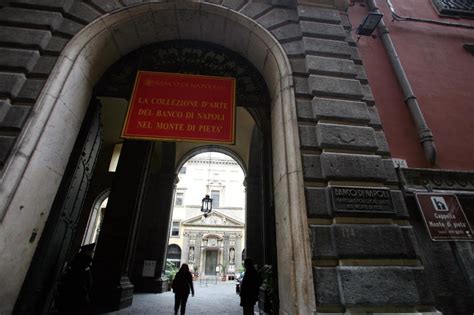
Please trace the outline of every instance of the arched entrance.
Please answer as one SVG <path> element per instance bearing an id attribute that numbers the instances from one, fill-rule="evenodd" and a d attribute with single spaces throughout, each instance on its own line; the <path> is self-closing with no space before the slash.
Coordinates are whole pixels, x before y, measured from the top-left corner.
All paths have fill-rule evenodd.
<path id="1" fill-rule="evenodd" d="M 116 134 L 120 129 L 116 122 L 121 122 L 134 81 L 134 75 L 138 70 L 228 76 L 235 77 L 237 82 L 236 99 L 237 106 L 236 121 L 236 144 L 217 146 L 211 143 L 203 146 L 194 143 L 182 142 L 173 143 L 124 140 L 121 155 L 113 180 L 109 205 L 94 259 L 94 279 L 98 300 L 114 309 L 131 304 L 132 290 L 144 292 L 161 292 L 166 285 L 165 280 L 161 278 L 171 213 L 171 202 L 177 170 L 174 166 L 191 154 L 215 148 L 222 152 L 230 152 L 247 171 L 249 239 L 247 253 L 258 263 L 276 265 L 275 232 L 271 169 L 271 142 L 264 139 L 270 139 L 270 99 L 263 79 L 255 68 L 243 58 L 222 46 L 200 41 L 167 41 L 143 47 L 125 56 L 107 70 L 95 87 L 93 96 L 101 102 L 104 126 L 104 151 L 122 139 L 107 136 L 112 129 Z M 216 246 L 210 246 L 203 254 L 203 265 L 208 267 L 204 272 L 209 275 L 214 274 L 218 263 Z M 156 264 L 155 275 L 143 277 L 143 265 L 151 261 Z M 99 157 L 98 165 L 106 164 Z"/>
<path id="2" fill-rule="evenodd" d="M 280 288 L 285 293 L 280 298 L 282 311 L 289 313 L 311 313 L 314 309 L 314 299 L 310 256 L 306 223 L 301 161 L 293 158 L 299 155 L 293 85 L 289 63 L 281 47 L 273 37 L 256 23 L 234 12 L 208 4 L 180 2 L 176 4 L 163 3 L 143 4 L 104 17 L 88 26 L 71 41 L 64 52 L 65 57 L 56 65 L 56 75 L 49 81 L 39 102 L 39 107 L 50 108 L 48 119 L 40 118 L 33 120 L 29 132 L 34 140 L 39 130 L 44 130 L 40 141 L 48 143 L 52 153 L 39 151 L 31 158 L 30 165 L 47 164 L 51 159 L 55 160 L 55 168 L 59 170 L 45 175 L 52 183 L 51 188 L 58 187 L 60 178 L 72 149 L 72 142 L 68 139 L 58 142 L 58 137 L 67 134 L 74 138 L 88 106 L 93 87 L 106 68 L 121 57 L 146 44 L 167 40 L 187 39 L 204 40 L 224 46 L 250 61 L 263 76 L 271 99 L 272 152 L 273 164 L 272 170 L 274 187 L 277 246 L 279 251 L 278 266 L 283 272 L 279 273 Z M 18 182 L 18 195 L 27 195 L 38 183 L 20 180 Z M 127 147 L 123 150 L 151 156 L 151 148 L 132 144 Z M 25 170 L 25 179 L 32 170 L 24 160 L 16 160 L 17 167 Z M 13 199 L 9 207 L 19 208 L 22 201 Z M 146 22 L 152 20 L 154 24 L 151 28 Z M 68 122 L 55 125 L 57 121 Z M 130 157 L 130 163 L 137 163 Z M 161 23 L 160 29 L 155 27 Z"/>

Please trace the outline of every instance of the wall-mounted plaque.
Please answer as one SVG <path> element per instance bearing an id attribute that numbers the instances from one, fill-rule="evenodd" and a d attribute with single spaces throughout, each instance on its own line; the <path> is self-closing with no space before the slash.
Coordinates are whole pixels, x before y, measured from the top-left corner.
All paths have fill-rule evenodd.
<path id="1" fill-rule="evenodd" d="M 432 240 L 436 241 L 449 240 L 474 240 L 472 230 L 467 220 L 464 212 L 455 194 L 439 193 L 416 193 L 415 196 L 429 233 Z"/>
<path id="2" fill-rule="evenodd" d="M 144 260 L 143 268 L 142 272 L 142 276 L 145 277 L 153 277 L 155 276 L 156 262 L 155 260 Z"/>
<path id="3" fill-rule="evenodd" d="M 390 192 L 388 189 L 378 188 L 341 187 L 331 187 L 331 195 L 335 212 L 385 212 L 394 213 L 394 208 Z"/>

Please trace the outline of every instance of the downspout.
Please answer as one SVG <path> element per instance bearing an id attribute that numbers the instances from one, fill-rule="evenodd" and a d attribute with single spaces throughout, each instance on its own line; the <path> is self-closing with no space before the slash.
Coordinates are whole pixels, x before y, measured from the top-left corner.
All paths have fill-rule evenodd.
<path id="1" fill-rule="evenodd" d="M 393 43 L 389 34 L 389 31 L 382 18 L 378 25 L 379 33 L 397 78 L 400 85 L 404 93 L 405 101 L 416 124 L 418 131 L 419 140 L 423 147 L 426 159 L 432 164 L 435 164 L 436 160 L 436 148 L 433 135 L 426 122 L 410 83 L 401 63 Z M 378 8 L 374 0 L 367 0 L 370 11 L 376 13 L 381 13 Z"/>

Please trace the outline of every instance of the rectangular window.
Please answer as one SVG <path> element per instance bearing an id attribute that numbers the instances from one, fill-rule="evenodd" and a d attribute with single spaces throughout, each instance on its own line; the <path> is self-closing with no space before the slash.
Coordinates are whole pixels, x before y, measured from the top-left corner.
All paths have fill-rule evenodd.
<path id="1" fill-rule="evenodd" d="M 175 204 L 177 206 L 182 206 L 184 203 L 184 192 L 178 192 L 176 193 Z"/>
<path id="2" fill-rule="evenodd" d="M 174 221 L 172 222 L 171 235 L 173 237 L 179 237 L 180 226 L 180 222 L 178 221 Z"/>
<path id="3" fill-rule="evenodd" d="M 211 190 L 211 192 L 212 204 L 213 208 L 219 208 L 220 196 L 220 191 L 218 190 Z"/>

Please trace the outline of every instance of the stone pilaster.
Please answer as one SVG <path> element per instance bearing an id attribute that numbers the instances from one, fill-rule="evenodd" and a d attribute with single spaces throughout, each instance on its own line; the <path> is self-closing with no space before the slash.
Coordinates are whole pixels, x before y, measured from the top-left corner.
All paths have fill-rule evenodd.
<path id="1" fill-rule="evenodd" d="M 150 175 L 148 182 L 148 188 L 143 208 L 143 216 L 139 228 L 139 240 L 135 251 L 133 276 L 132 280 L 135 285 L 135 291 L 155 293 L 164 291 L 167 286 L 164 279 L 161 277 L 164 270 L 166 257 L 165 253 L 168 245 L 169 229 L 171 217 L 173 193 L 176 179 L 174 172 L 174 165 L 175 145 L 171 143 L 155 144 L 161 146 L 161 155 L 165 158 L 167 162 L 162 162 L 160 170 L 155 173 Z M 154 276 L 143 276 L 142 271 L 145 260 L 156 262 L 155 272 Z M 159 191 L 155 187 L 160 187 Z"/>
<path id="2" fill-rule="evenodd" d="M 227 267 L 225 268 L 228 268 L 229 264 L 229 251 L 230 247 L 229 245 L 230 235 L 226 233 L 223 237 L 223 259 L 222 263 L 225 264 L 227 263 Z"/>
<path id="3" fill-rule="evenodd" d="M 242 241 L 242 236 L 243 235 L 239 234 L 236 236 L 235 255 L 235 262 L 236 270 L 238 270 L 241 266 L 242 268 L 242 250 L 243 250 L 241 245 Z"/>
<path id="4" fill-rule="evenodd" d="M 131 262 L 136 244 L 138 223 L 140 219 L 144 195 L 146 179 L 153 151 L 151 142 L 127 140 L 124 143 L 121 156 L 110 194 L 107 211 L 97 245 L 93 263 L 93 279 L 95 300 L 99 302 L 102 308 L 113 311 L 132 305 L 134 287 L 128 279 L 131 272 Z"/>
<path id="5" fill-rule="evenodd" d="M 184 263 L 189 264 L 189 247 L 190 233 L 188 232 L 184 232 L 183 239 L 183 247 L 181 253 L 181 263 Z"/>
<path id="6" fill-rule="evenodd" d="M 199 274 L 203 274 L 203 269 L 202 271 L 203 265 L 201 256 L 202 257 L 203 256 L 202 244 L 202 239 L 203 235 L 202 233 L 198 233 L 196 237 L 195 248 L 195 270 L 197 270 L 201 273 Z"/>
<path id="7" fill-rule="evenodd" d="M 245 244 L 247 258 L 248 257 L 252 258 L 256 264 L 261 265 L 264 263 L 264 229 L 260 227 L 264 225 L 263 218 L 262 182 L 261 177 L 257 176 L 247 176 L 245 180 L 246 184 L 247 198 L 246 210 L 247 208 L 246 223 L 247 230 L 246 239 L 246 246 Z"/>

